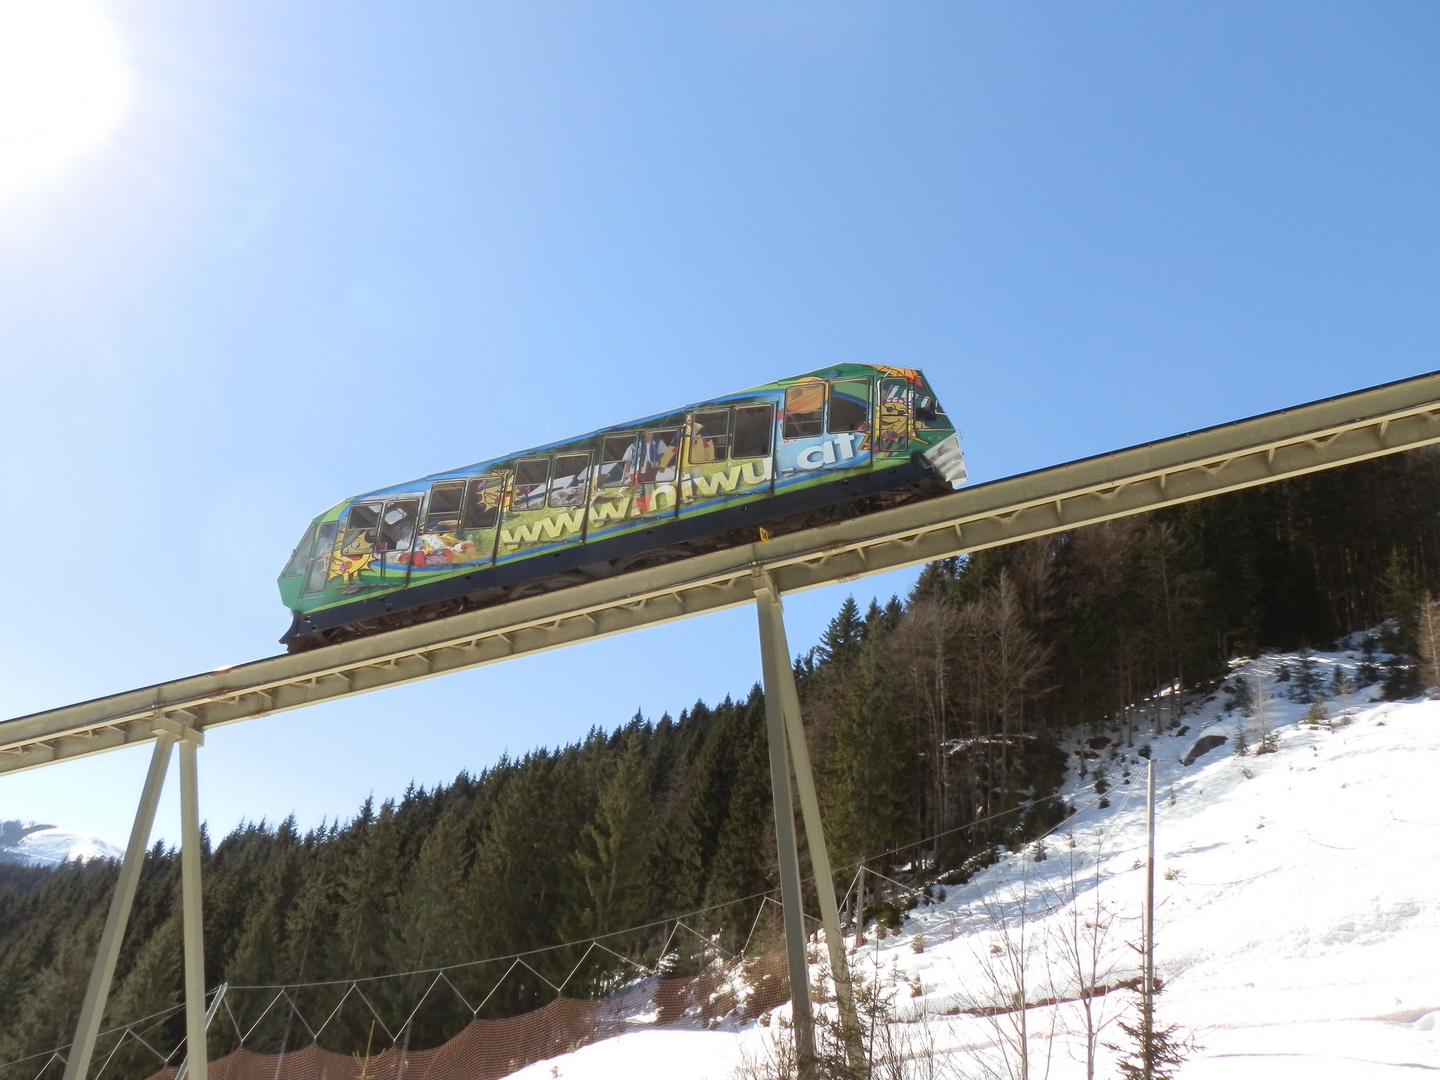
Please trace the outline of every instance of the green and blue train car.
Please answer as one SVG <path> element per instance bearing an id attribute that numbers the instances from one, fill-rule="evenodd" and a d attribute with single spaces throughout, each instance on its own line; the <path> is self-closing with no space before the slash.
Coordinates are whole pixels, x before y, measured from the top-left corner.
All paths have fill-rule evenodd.
<path id="1" fill-rule="evenodd" d="M 293 612 L 292 625 L 280 641 L 297 651 L 629 570 L 789 531 L 951 490 L 966 478 L 958 437 L 921 372 L 912 369 L 845 364 L 346 499 L 313 520 L 278 581 L 283 601 Z"/>

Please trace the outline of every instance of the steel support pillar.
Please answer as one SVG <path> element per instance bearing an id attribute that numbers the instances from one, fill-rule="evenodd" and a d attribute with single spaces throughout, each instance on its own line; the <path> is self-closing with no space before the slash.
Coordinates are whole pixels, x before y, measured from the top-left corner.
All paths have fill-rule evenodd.
<path id="1" fill-rule="evenodd" d="M 763 656 L 767 724 L 771 724 L 772 783 L 776 786 L 777 840 L 780 834 L 781 804 L 778 795 L 783 780 L 791 841 L 794 845 L 793 808 L 789 800 L 789 764 L 793 764 L 796 788 L 798 792 L 836 994 L 850 1074 L 860 1079 L 868 1073 L 840 922 L 828 854 L 785 630 L 780 595 L 768 575 L 757 571 L 756 599 Z M 785 893 L 782 855 L 782 895 L 788 944 L 793 931 L 804 941 L 805 934 L 797 884 L 793 915 L 791 901 Z M 781 715 L 784 739 L 776 740 L 772 719 L 777 708 Z M 792 997 L 797 979 L 793 958 L 791 962 Z M 780 776 L 776 775 L 777 740 L 781 761 Z M 800 983 L 808 979 L 808 971 L 800 973 Z M 798 879 L 798 848 L 794 857 Z M 799 1025 L 797 1012 L 797 1049 Z"/>
<path id="2" fill-rule="evenodd" d="M 92 1058 L 125 929 L 133 902 L 172 748 L 177 738 L 167 731 L 159 731 L 156 743 L 103 931 L 64 1073 L 64 1080 L 84 1080 Z"/>
<path id="3" fill-rule="evenodd" d="M 817 1076 L 813 1016 L 810 998 L 800 871 L 790 776 L 789 757 L 781 695 L 773 689 L 778 685 L 777 666 L 789 667 L 789 656 L 774 639 L 772 624 L 758 598 L 762 593 L 757 590 L 768 740 L 784 928 L 799 1080 L 814 1080 Z"/>
<path id="4" fill-rule="evenodd" d="M 180 773 L 182 836 L 181 860 L 186 1019 L 187 1036 L 186 1073 L 189 1080 L 208 1080 L 207 1025 L 204 972 L 204 947 L 202 913 L 201 855 L 197 781 L 197 740 L 186 739 L 180 747 Z"/>

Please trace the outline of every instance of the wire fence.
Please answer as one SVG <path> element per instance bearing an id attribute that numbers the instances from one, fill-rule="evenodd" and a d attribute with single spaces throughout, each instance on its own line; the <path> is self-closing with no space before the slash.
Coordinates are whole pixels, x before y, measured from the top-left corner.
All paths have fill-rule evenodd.
<path id="1" fill-rule="evenodd" d="M 304 1025 L 297 1033 L 308 1046 L 279 1053 L 261 1053 L 242 1047 L 208 1064 L 211 1080 L 497 1080 L 523 1067 L 613 1036 L 654 1028 L 711 1028 L 725 1022 L 742 1023 L 790 1000 L 783 957 L 770 954 L 725 970 L 684 978 L 649 977 L 604 1000 L 587 1000 L 559 997 L 531 1013 L 500 1020 L 474 1019 L 444 1044 L 431 1049 L 410 1049 L 404 1030 L 391 1033 L 376 1016 L 372 1030 L 392 1045 L 376 1053 L 346 1055 L 323 1049 L 317 1040 L 321 1030 Z M 170 1065 L 151 1074 L 150 1080 L 176 1080 L 180 1068 Z M 440 972 L 433 987 L 458 994 L 450 980 Z M 293 1006 L 293 998 L 282 990 L 273 998 L 278 1007 Z M 343 1000 L 364 999 L 363 988 L 352 984 Z"/>
<path id="2" fill-rule="evenodd" d="M 211 1080 L 462 1080 L 489 1080 L 588 1044 L 636 1030 L 738 1026 L 789 1001 L 790 991 L 784 955 L 764 949 L 761 921 L 767 909 L 778 916 L 779 905 L 764 895 L 745 947 L 733 955 L 682 920 L 670 920 L 657 963 L 648 967 L 611 949 L 598 939 L 442 968 L 347 980 L 263 986 L 219 986 L 209 996 L 208 1051 L 222 1055 L 209 1062 Z M 186 1044 L 174 1034 L 182 1003 L 101 1033 L 90 1080 L 184 1080 Z M 0 1080 L 62 1080 L 70 1047 L 66 1046 L 0 1065 Z M 498 1020 L 480 1017 L 488 1004 L 507 991 L 512 995 L 554 995 L 544 1006 Z M 681 950 L 694 954 L 697 949 L 712 958 L 701 973 L 674 978 L 664 973 Z M 586 946 L 562 978 L 546 977 L 547 958 L 578 945 Z M 587 976 L 604 969 L 615 991 L 601 996 Z M 365 1053 L 340 1053 L 325 1046 L 366 1046 Z M 455 1034 L 435 1046 L 435 1030 Z"/>
<path id="3" fill-rule="evenodd" d="M 616 1035 L 653 1028 L 739 1026 L 790 1001 L 789 979 L 784 954 L 771 948 L 761 925 L 768 913 L 778 926 L 781 907 L 772 895 L 756 894 L 646 925 L 540 950 L 439 968 L 336 981 L 260 986 L 223 985 L 210 993 L 209 1051 L 221 1054 L 207 1065 L 213 1080 L 487 1080 Z M 185 1039 L 173 1036 L 183 1004 L 178 1004 L 102 1033 L 89 1080 L 184 1080 Z M 745 943 L 734 953 L 689 923 L 726 907 L 760 902 Z M 63 1047 L 0 1065 L 0 1080 L 62 1080 L 69 1047 Z M 943 836 L 1020 814 L 1024 807 L 1012 807 L 876 856 L 882 862 L 909 853 L 913 860 L 900 877 L 927 877 L 925 850 Z M 664 939 L 650 967 L 607 946 L 606 941 L 659 929 Z M 509 997 L 529 1001 L 554 995 L 544 1006 L 498 1020 L 480 1017 Z M 917 884 L 871 872 L 880 895 L 919 896 Z M 702 973 L 681 977 L 669 975 L 670 963 L 680 953 L 706 960 Z M 835 869 L 853 876 L 841 904 L 850 907 L 858 863 Z M 364 1054 L 326 1049 L 330 1046 L 367 1046 Z M 576 956 L 556 974 L 556 955 Z M 436 1046 L 435 1032 L 455 1033 Z M 805 916 L 811 930 L 819 921 Z"/>

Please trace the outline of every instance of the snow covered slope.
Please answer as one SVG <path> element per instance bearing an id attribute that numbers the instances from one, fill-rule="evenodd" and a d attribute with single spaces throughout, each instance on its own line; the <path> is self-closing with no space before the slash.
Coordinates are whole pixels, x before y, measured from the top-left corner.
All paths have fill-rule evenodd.
<path id="1" fill-rule="evenodd" d="M 34 866 L 57 866 L 70 861 L 86 861 L 100 858 L 119 860 L 123 854 L 121 849 L 94 834 L 63 829 L 48 825 L 27 824 L 14 820 L 0 822 L 0 862 L 16 863 Z"/>
<path id="2" fill-rule="evenodd" d="M 1201 1044 L 1179 1073 L 1186 1080 L 1320 1080 L 1435 1075 L 1440 1056 L 1440 701 L 1371 702 L 1374 689 L 1336 694 L 1335 668 L 1353 681 L 1361 656 L 1346 652 L 1316 656 L 1328 697 L 1321 723 L 1297 723 L 1311 708 L 1284 696 L 1294 682 L 1274 682 L 1277 671 L 1299 669 L 1298 656 L 1260 658 L 1235 674 L 1259 679 L 1258 716 L 1225 710 L 1223 695 L 1189 710 L 1179 728 L 1153 738 L 1136 733 L 1132 746 L 1072 746 L 1095 753 L 1083 778 L 1073 769 L 1065 798 L 1078 811 L 1045 841 L 1009 855 L 936 904 L 917 909 L 899 934 L 871 942 L 851 957 L 857 974 L 889 989 L 898 1015 L 922 1021 L 895 1025 L 899 1040 L 932 1045 L 956 1076 L 1018 1076 L 1021 1020 L 1033 1079 L 1077 1080 L 1086 1076 L 1086 1021 L 1079 986 L 1120 984 L 1136 976 L 1143 896 L 1145 745 L 1157 763 L 1157 972 L 1165 986 L 1157 1013 Z M 739 1032 L 646 1032 L 594 1045 L 519 1072 L 524 1079 L 726 1078 L 741 1059 L 761 1057 L 771 1028 L 753 1025 Z M 1106 1042 L 1125 1043 L 1115 1019 L 1133 1020 L 1134 992 L 1121 989 L 1088 998 L 1098 1051 L 1095 1076 L 1115 1075 Z M 1180 761 L 1206 733 L 1227 739 L 1186 767 Z M 1240 729 L 1252 752 L 1239 758 L 1232 751 Z M 1095 787 L 1097 765 L 1111 785 L 1102 797 Z"/>

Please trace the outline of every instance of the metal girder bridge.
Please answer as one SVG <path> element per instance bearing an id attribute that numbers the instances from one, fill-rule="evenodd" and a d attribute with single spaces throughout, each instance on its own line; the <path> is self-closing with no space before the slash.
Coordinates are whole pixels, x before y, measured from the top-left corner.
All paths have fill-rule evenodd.
<path id="1" fill-rule="evenodd" d="M 0 722 L 0 775 L 154 740 L 163 730 L 177 735 L 354 695 L 751 603 L 756 594 L 755 571 L 763 568 L 783 595 L 1229 492 L 1440 442 L 1440 378 L 1440 372 L 967 488 L 949 495 L 738 547 L 299 654 L 283 655 Z"/>
<path id="2" fill-rule="evenodd" d="M 199 955 L 198 822 L 195 793 L 195 750 L 210 728 L 752 603 L 759 612 L 777 813 L 781 858 L 781 874 L 797 1021 L 808 1011 L 802 925 L 799 919 L 799 882 L 787 762 L 792 762 L 816 877 L 827 864 L 780 611 L 781 595 L 1032 538 L 1440 443 L 1440 372 L 1429 374 L 980 485 L 954 493 L 720 552 L 710 553 L 304 653 L 280 656 L 0 722 L 0 775 L 155 740 L 156 750 L 77 1034 L 65 1080 L 83 1080 L 129 905 L 172 745 L 182 746 L 182 873 L 185 883 L 190 1046 L 203 1042 L 203 975 L 190 957 Z M 848 995 L 832 894 L 819 889 L 842 1008 Z M 204 1054 L 189 1065 L 189 1080 L 205 1080 Z"/>

